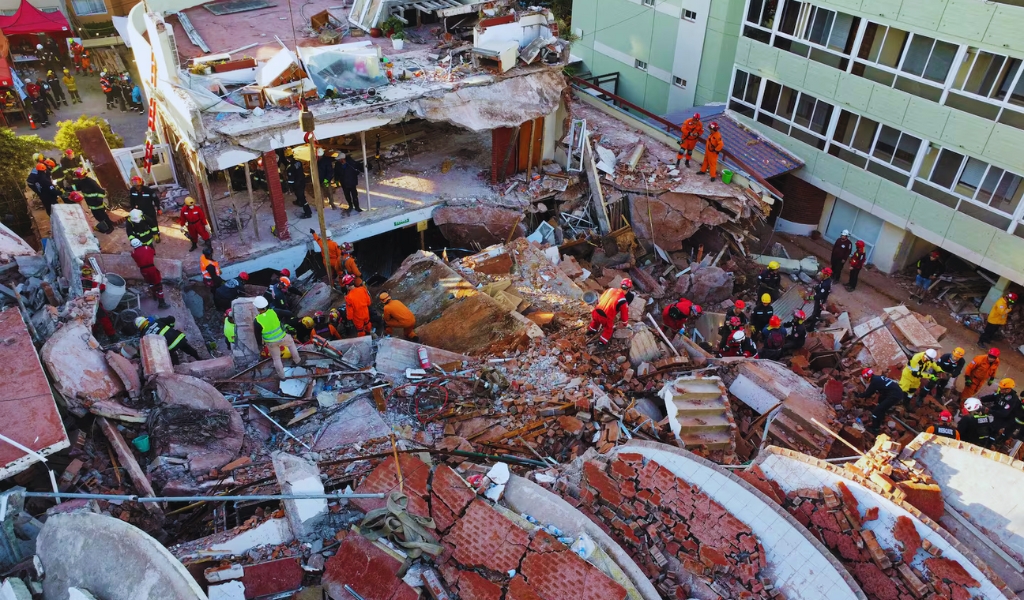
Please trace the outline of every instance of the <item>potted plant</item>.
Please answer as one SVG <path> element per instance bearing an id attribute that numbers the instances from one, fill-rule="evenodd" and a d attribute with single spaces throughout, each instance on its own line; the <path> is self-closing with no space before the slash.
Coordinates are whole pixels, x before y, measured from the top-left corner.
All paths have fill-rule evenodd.
<path id="1" fill-rule="evenodd" d="M 395 34 L 404 32 L 404 23 L 395 16 L 390 16 L 379 25 L 383 33 L 387 37 L 393 37 Z"/>
<path id="2" fill-rule="evenodd" d="M 403 30 L 395 33 L 391 37 L 392 41 L 394 50 L 402 50 L 404 47 L 404 43 L 406 36 Z"/>

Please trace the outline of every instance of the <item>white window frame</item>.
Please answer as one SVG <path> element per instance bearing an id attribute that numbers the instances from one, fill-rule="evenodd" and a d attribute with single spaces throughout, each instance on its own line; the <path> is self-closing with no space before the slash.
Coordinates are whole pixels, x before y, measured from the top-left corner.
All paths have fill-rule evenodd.
<path id="1" fill-rule="evenodd" d="M 683 9 L 682 14 L 682 19 L 688 21 L 695 22 L 698 16 L 696 12 L 691 10 Z"/>
<path id="2" fill-rule="evenodd" d="M 648 72 L 648 63 L 639 59 L 634 59 L 634 68 L 644 72 Z"/>
<path id="3" fill-rule="evenodd" d="M 777 115 L 778 105 L 778 99 L 773 111 L 762 108 L 764 91 L 767 86 L 763 83 L 768 80 L 762 77 L 762 85 L 758 97 L 758 104 L 755 108 L 755 121 L 757 116 L 762 113 L 802 131 L 813 137 L 820 139 L 824 142 L 826 147 L 828 142 L 827 134 L 831 127 L 831 115 L 825 126 L 825 132 L 820 134 L 798 123 L 793 119 Z M 813 116 L 819 107 L 819 103 L 832 108 L 832 115 L 837 110 L 836 106 L 794 88 L 778 82 L 773 82 L 783 88 L 788 87 L 796 94 L 793 106 L 793 117 L 795 117 L 801 101 L 805 96 L 813 100 L 814 104 L 811 113 L 811 118 L 809 122 L 813 123 Z M 749 106 L 747 102 L 739 101 L 744 105 Z"/>
<path id="4" fill-rule="evenodd" d="M 760 24 L 764 19 L 765 13 L 769 0 L 748 0 L 748 6 L 744 7 L 743 25 L 753 27 L 765 32 L 770 32 L 778 27 L 777 25 L 784 0 L 779 0 L 776 9 L 775 17 L 773 19 L 773 23 L 772 28 L 767 28 Z M 761 2 L 761 9 L 759 13 L 759 18 L 757 22 L 752 22 L 747 19 L 749 12 L 749 3 Z"/>
<path id="5" fill-rule="evenodd" d="M 921 152 L 921 138 L 852 111 L 841 108 L 857 119 L 850 139 L 855 140 L 862 120 L 869 120 L 877 125 L 867 153 L 851 145 L 847 145 L 835 139 L 835 129 L 833 125 L 829 141 L 830 146 L 834 145 L 858 156 L 902 174 L 909 176 L 912 182 L 914 167 L 918 162 L 918 157 Z M 897 149 L 904 135 L 918 140 L 918 148 L 912 161 L 910 170 L 906 170 L 874 155 L 883 127 L 888 127 L 900 134 L 895 147 Z M 895 159 L 895 152 L 893 158 Z"/>
<path id="6" fill-rule="evenodd" d="M 981 102 L 994 106 L 999 109 L 993 120 L 998 123 L 1005 110 L 1009 110 L 1018 113 L 1024 113 L 1024 105 L 1014 103 L 1010 101 L 1013 92 L 1019 84 L 1024 70 L 1024 60 L 1009 56 L 992 52 L 978 48 L 971 47 L 966 50 L 966 54 L 970 55 L 972 50 L 976 51 L 971 55 L 968 71 L 963 83 L 958 87 L 951 86 L 950 91 Z M 999 57 L 1008 62 L 1014 60 L 1021 61 L 1011 81 L 1005 98 L 1000 100 L 990 95 L 983 95 L 968 91 L 964 89 L 977 63 L 978 56 L 983 52 Z M 988 94 L 993 93 L 998 89 L 999 80 L 994 80 Z M 958 66 L 963 66 L 962 61 Z"/>
<path id="7" fill-rule="evenodd" d="M 673 85 L 680 88 L 685 89 L 687 84 L 686 80 L 678 76 L 673 76 Z"/>
<path id="8" fill-rule="evenodd" d="M 655 7 L 656 3 L 656 0 L 641 0 L 643 5 L 649 7 Z"/>
<path id="9" fill-rule="evenodd" d="M 1020 220 L 1024 214 L 1024 197 L 1016 206 L 1013 213 L 1008 213 L 995 207 L 984 201 L 976 199 L 993 165 L 983 160 L 966 154 L 954 149 L 948 150 L 962 156 L 962 160 L 949 188 L 946 188 L 930 180 L 938 164 L 938 158 L 942 151 L 947 149 L 940 145 L 934 144 L 938 150 L 938 154 L 927 175 L 918 175 L 917 180 L 934 188 L 950 194 L 959 199 L 955 210 L 959 209 L 960 204 L 965 201 L 990 211 L 1000 216 L 1009 218 L 1014 222 Z M 972 196 L 967 196 L 955 190 L 962 180 L 968 162 L 973 159 L 986 165 Z M 998 167 L 994 167 L 1004 171 L 996 185 L 997 190 L 1002 178 L 1008 175 L 1017 177 L 1022 180 L 1018 187 L 1024 186 L 1024 176 Z"/>

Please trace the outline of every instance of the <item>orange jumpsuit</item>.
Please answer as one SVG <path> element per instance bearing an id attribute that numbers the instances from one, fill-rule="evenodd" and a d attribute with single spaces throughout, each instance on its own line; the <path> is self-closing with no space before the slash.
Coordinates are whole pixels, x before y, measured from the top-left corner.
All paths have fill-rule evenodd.
<path id="1" fill-rule="evenodd" d="M 605 344 L 610 342 L 614 328 L 616 312 L 620 313 L 622 323 L 628 322 L 628 307 L 633 295 L 619 288 L 610 288 L 601 295 L 595 308 L 592 312 L 592 319 L 589 325 L 588 332 L 595 333 L 600 328 L 601 332 L 600 341 Z"/>
<path id="2" fill-rule="evenodd" d="M 416 325 L 416 320 L 414 314 L 401 302 L 392 298 L 384 305 L 383 318 L 386 326 L 385 333 L 389 334 L 393 334 L 393 329 L 401 328 L 404 329 L 404 337 L 411 340 L 417 337 L 414 330 Z"/>
<path id="3" fill-rule="evenodd" d="M 355 286 L 345 295 L 346 309 L 346 318 L 353 323 L 358 336 L 362 337 L 371 333 L 372 329 L 369 309 L 371 305 L 371 299 L 368 292 L 364 286 Z"/>
<path id="4" fill-rule="evenodd" d="M 342 254 L 339 261 L 341 268 L 345 273 L 350 274 L 357 278 L 361 278 L 361 273 L 353 257 L 349 254 Z"/>
<path id="5" fill-rule="evenodd" d="M 1000 363 L 998 357 L 994 362 L 989 363 L 987 354 L 982 354 L 974 358 L 971 362 L 967 364 L 964 370 L 965 380 L 965 386 L 961 395 L 961 405 L 967 399 L 975 396 L 982 387 L 987 384 L 988 380 L 994 378 L 999 367 Z M 971 380 L 970 385 L 966 385 L 966 378 Z"/>
<path id="6" fill-rule="evenodd" d="M 326 248 L 323 240 L 315 233 L 313 233 L 313 238 L 321 246 L 321 253 L 329 261 L 332 271 L 336 276 L 340 271 L 340 264 L 341 250 L 338 244 L 331 239 L 326 239 Z"/>
<path id="7" fill-rule="evenodd" d="M 705 154 L 700 173 L 708 172 L 713 180 L 717 175 L 717 169 L 718 155 L 724 148 L 724 143 L 719 131 L 712 131 L 705 145 Z"/>
<path id="8" fill-rule="evenodd" d="M 677 162 L 684 159 L 689 160 L 692 156 L 692 152 L 695 148 L 698 141 L 704 132 L 703 124 L 699 119 L 693 118 L 685 120 L 681 127 L 681 137 L 679 145 L 679 151 L 677 154 Z"/>

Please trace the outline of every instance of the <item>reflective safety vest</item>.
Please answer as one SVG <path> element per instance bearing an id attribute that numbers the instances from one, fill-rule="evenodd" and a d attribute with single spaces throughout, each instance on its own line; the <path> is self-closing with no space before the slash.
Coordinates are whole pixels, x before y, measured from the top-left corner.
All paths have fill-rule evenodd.
<path id="1" fill-rule="evenodd" d="M 256 320 L 260 325 L 262 329 L 262 335 L 263 341 L 268 343 L 277 342 L 284 339 L 286 334 L 282 328 L 280 319 L 273 309 L 268 310 L 256 316 Z"/>
<path id="2" fill-rule="evenodd" d="M 219 276 L 221 275 L 221 271 L 219 267 L 219 262 L 208 259 L 205 255 L 201 255 L 200 258 L 202 274 L 203 278 L 210 281 L 212 277 L 208 270 L 209 265 L 214 265 L 216 274 Z"/>
<path id="3" fill-rule="evenodd" d="M 225 317 L 223 332 L 226 339 L 229 343 L 234 343 L 236 339 L 235 324 Z"/>
<path id="4" fill-rule="evenodd" d="M 602 293 L 597 303 L 596 310 L 604 316 L 614 318 L 616 313 L 620 306 L 621 302 L 625 301 L 626 292 L 618 288 L 611 288 Z"/>
<path id="5" fill-rule="evenodd" d="M 168 349 L 172 350 L 187 336 L 182 332 L 178 332 L 179 335 L 172 341 L 168 339 Z M 159 331 L 158 335 L 165 336 L 169 331 L 173 330 L 173 326 L 167 325 Z"/>

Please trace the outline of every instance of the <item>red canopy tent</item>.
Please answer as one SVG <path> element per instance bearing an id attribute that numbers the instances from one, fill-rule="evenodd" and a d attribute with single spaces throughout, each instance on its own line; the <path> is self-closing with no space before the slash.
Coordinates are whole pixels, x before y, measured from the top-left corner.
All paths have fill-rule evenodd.
<path id="1" fill-rule="evenodd" d="M 25 0 L 22 0 L 19 8 L 14 15 L 7 17 L 0 17 L 0 30 L 6 35 L 50 33 L 63 33 L 70 36 L 72 31 L 68 21 L 59 11 L 51 13 L 44 13 Z"/>

